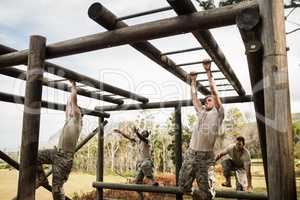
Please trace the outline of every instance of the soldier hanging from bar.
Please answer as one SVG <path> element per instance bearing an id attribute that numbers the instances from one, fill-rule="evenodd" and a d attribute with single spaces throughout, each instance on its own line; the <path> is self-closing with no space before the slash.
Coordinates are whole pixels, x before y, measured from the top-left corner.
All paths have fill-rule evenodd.
<path id="1" fill-rule="evenodd" d="M 197 114 L 198 120 L 194 128 L 189 147 L 184 157 L 184 160 L 179 175 L 179 188 L 185 193 L 191 193 L 194 200 L 210 200 L 214 198 L 216 193 L 215 190 L 215 178 L 214 174 L 215 158 L 213 150 L 216 139 L 221 125 L 224 118 L 224 110 L 220 99 L 217 90 L 211 71 L 211 60 L 204 59 L 203 66 L 207 74 L 211 92 L 211 96 L 206 96 L 205 99 L 204 106 L 197 97 L 197 84 L 196 80 L 197 76 L 195 72 L 193 72 L 188 76 L 191 81 L 191 91 L 192 101 Z M 197 182 L 198 189 L 191 191 L 192 185 L 195 178 Z"/>
<path id="2" fill-rule="evenodd" d="M 71 171 L 72 166 L 77 142 L 82 128 L 82 115 L 81 110 L 77 103 L 77 93 L 76 84 L 74 81 L 70 81 L 71 83 L 71 93 L 68 100 L 65 113 L 66 119 L 65 123 L 61 131 L 60 138 L 59 136 L 58 146 L 53 149 L 48 149 L 42 150 L 38 152 L 38 160 L 37 177 L 36 186 L 49 184 L 44 171 L 41 164 L 52 164 L 53 173 L 52 184 L 52 194 L 54 200 L 65 200 L 65 195 L 63 190 L 63 186 L 65 182 L 66 182 Z"/>

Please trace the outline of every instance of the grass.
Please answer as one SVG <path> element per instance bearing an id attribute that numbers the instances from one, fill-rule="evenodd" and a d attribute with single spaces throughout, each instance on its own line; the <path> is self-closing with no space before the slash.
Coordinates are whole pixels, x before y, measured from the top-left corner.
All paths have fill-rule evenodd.
<path id="1" fill-rule="evenodd" d="M 84 194 L 89 195 L 87 194 L 94 190 L 91 183 L 95 180 L 95 176 L 76 172 L 72 172 L 69 179 L 64 187 L 65 193 L 70 197 L 77 196 L 81 196 Z M 0 171 L 0 196 L 2 200 L 11 199 L 15 196 L 17 189 L 18 175 L 18 171 L 14 170 L 2 169 Z M 253 180 L 254 192 L 265 192 L 266 185 L 264 179 L 263 168 L 261 164 L 254 162 L 252 169 Z M 129 199 L 131 200 L 136 199 L 137 195 L 135 192 L 115 191 L 111 191 L 107 190 L 105 194 L 111 197 L 118 197 L 122 199 Z M 170 185 L 174 184 L 174 176 L 169 174 L 157 174 L 157 178 L 161 185 Z M 104 181 L 107 182 L 124 183 L 128 182 L 128 179 L 115 175 L 108 175 L 104 177 Z M 36 199 L 51 200 L 52 198 L 51 193 L 46 190 L 42 188 L 39 188 L 36 193 Z M 227 188 L 224 188 L 219 186 L 224 179 L 221 174 L 221 170 L 220 166 L 216 166 L 216 179 L 218 187 L 217 189 L 221 189 L 223 190 Z M 164 200 L 175 199 L 174 196 L 169 195 L 167 196 L 155 195 L 151 194 L 150 198 L 148 193 L 146 199 Z M 300 177 L 297 177 L 296 181 L 298 186 L 297 189 L 298 197 L 300 197 Z M 90 199 L 94 199 L 90 197 L 86 197 L 85 200 Z M 232 185 L 235 185 L 234 178 L 233 179 Z M 52 178 L 48 179 L 51 180 Z M 80 199 L 84 198 L 77 198 Z"/>

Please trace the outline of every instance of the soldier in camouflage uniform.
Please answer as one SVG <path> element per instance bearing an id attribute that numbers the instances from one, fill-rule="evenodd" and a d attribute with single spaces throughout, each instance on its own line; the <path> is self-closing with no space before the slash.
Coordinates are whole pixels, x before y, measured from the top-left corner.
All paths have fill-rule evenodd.
<path id="1" fill-rule="evenodd" d="M 189 77 L 191 81 L 191 91 L 192 101 L 197 114 L 198 120 L 194 128 L 191 139 L 189 148 L 185 154 L 183 164 L 180 170 L 179 177 L 179 188 L 184 192 L 191 192 L 192 184 L 195 178 L 199 189 L 192 191 L 192 196 L 194 200 L 210 200 L 214 198 L 215 194 L 215 186 L 214 167 L 215 161 L 213 149 L 218 133 L 219 127 L 221 126 L 224 116 L 224 110 L 216 88 L 216 86 L 211 71 L 211 64 L 209 60 L 204 60 L 203 65 L 207 73 L 212 96 L 206 96 L 204 106 L 197 98 L 196 74 L 192 72 Z"/>
<path id="2" fill-rule="evenodd" d="M 146 130 L 145 130 L 140 133 L 140 132 L 135 126 L 134 129 L 134 133 L 136 134 L 137 138 L 132 138 L 116 128 L 114 131 L 120 134 L 131 141 L 132 142 L 137 143 L 139 148 L 139 155 L 136 167 L 138 173 L 135 179 L 135 183 L 138 184 L 142 184 L 143 182 L 144 177 L 148 178 L 150 182 L 149 183 L 157 186 L 159 184 L 158 183 L 154 181 L 153 170 L 154 165 L 151 159 L 150 150 L 150 146 L 148 138 L 150 134 L 150 132 Z"/>
<path id="3" fill-rule="evenodd" d="M 54 200 L 65 200 L 65 197 L 63 189 L 63 184 L 66 182 L 71 171 L 76 146 L 82 126 L 82 116 L 81 111 L 77 103 L 77 93 L 75 81 L 71 81 L 71 94 L 68 100 L 66 108 L 66 121 L 63 128 L 59 139 L 58 146 L 53 149 L 42 150 L 38 152 L 38 158 L 37 179 L 36 183 L 37 187 L 42 184 L 49 184 L 44 171 L 41 164 L 52 164 L 53 175 L 52 182 L 52 194 Z"/>

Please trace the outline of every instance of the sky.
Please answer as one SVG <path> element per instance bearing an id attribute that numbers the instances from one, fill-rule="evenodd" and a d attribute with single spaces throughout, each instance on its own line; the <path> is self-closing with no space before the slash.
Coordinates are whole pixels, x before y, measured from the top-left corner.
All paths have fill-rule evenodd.
<path id="1" fill-rule="evenodd" d="M 189 86 L 128 45 L 106 49 L 50 60 L 49 61 L 126 90 L 137 93 L 149 98 L 151 102 L 173 100 L 190 99 L 190 90 Z M 47 38 L 47 44 L 53 43 L 100 32 L 107 31 L 88 18 L 87 11 L 90 5 L 96 1 L 88 0 L 62 0 L 58 1 L 42 0 L 0 0 L 0 43 L 20 50 L 28 48 L 30 35 L 41 35 Z M 251 94 L 251 89 L 245 54 L 244 46 L 236 26 L 229 26 L 210 30 L 218 43 L 245 90 L 247 94 Z M 10 150 L 20 147 L 22 127 L 23 106 L 4 102 L 0 102 L 1 113 L 0 118 L 0 149 Z M 298 79 L 300 75 L 300 31 L 287 35 L 288 57 L 291 104 L 292 112 L 300 112 L 300 87 Z M 139 12 L 168 6 L 167 1 L 163 0 L 145 0 L 141 1 L 115 0 L 102 0 L 101 3 L 119 17 Z M 41 117 L 40 141 L 45 142 L 64 125 L 64 113 L 60 111 L 55 111 L 43 109 Z M 197 41 L 189 34 L 180 35 L 149 41 L 163 52 L 199 47 Z M 24 82 L 0 75 L 0 91 L 24 96 Z M 170 56 L 177 64 L 181 63 L 198 61 L 209 57 L 203 50 Z M 125 21 L 130 25 L 176 16 L 173 10 L 128 20 Z M 67 93 L 52 89 L 44 88 L 43 93 L 43 99 L 51 102 L 65 103 L 68 96 Z M 140 111 L 113 112 L 108 122 L 112 123 L 136 118 Z M 300 7 L 291 13 L 286 22 L 286 33 L 300 27 Z M 100 102 L 83 97 L 79 97 L 79 104 L 83 107 L 92 109 L 99 105 L 111 105 L 107 103 Z M 155 116 L 155 120 L 159 123 L 164 122 L 174 109 L 160 109 L 152 112 Z M 97 126 L 97 118 L 85 116 L 84 121 L 84 132 L 88 133 Z M 225 110 L 234 106 L 239 108 L 244 112 L 251 112 L 254 116 L 253 103 L 235 104 L 225 105 Z M 203 71 L 201 66 L 196 65 L 186 68 L 186 71 Z M 183 117 L 194 112 L 193 107 L 183 109 Z M 236 92 L 222 92 L 220 96 L 236 96 Z M 23 65 L 16 68 L 26 69 Z M 55 77 L 45 73 L 46 77 Z M 196 7 L 200 10 L 199 6 L 193 1 Z M 285 11 L 287 16 L 291 9 Z M 212 69 L 218 69 L 213 64 Z M 135 103 L 130 100 L 125 103 Z M 214 76 L 220 77 L 221 73 Z"/>

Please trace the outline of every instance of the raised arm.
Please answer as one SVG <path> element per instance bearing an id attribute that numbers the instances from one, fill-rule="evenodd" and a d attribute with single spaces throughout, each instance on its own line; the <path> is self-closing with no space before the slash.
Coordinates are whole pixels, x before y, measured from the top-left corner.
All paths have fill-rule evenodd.
<path id="1" fill-rule="evenodd" d="M 118 129 L 114 129 L 114 132 L 121 134 L 123 137 L 131 141 L 131 142 L 135 142 L 137 141 L 133 138 L 132 138 L 128 135 Z"/>
<path id="2" fill-rule="evenodd" d="M 216 85 L 211 71 L 211 61 L 207 59 L 203 60 L 203 66 L 206 71 L 211 92 L 212 95 L 214 99 L 215 105 L 215 106 L 219 111 L 219 109 L 222 105 L 222 103 L 220 99 Z"/>
<path id="3" fill-rule="evenodd" d="M 192 102 L 194 107 L 197 112 L 200 112 L 201 108 L 202 110 L 202 105 L 201 100 L 200 102 L 197 96 L 197 81 L 196 83 L 197 74 L 195 72 L 191 72 L 189 76 L 189 78 L 191 82 L 191 92 Z"/>
<path id="4" fill-rule="evenodd" d="M 75 82 L 70 80 L 71 86 L 71 93 L 68 99 L 66 110 L 66 115 L 76 116 L 74 117 L 79 118 L 81 117 L 81 112 L 79 107 L 77 103 L 77 91 L 76 84 Z"/>
<path id="5" fill-rule="evenodd" d="M 139 139 L 147 144 L 149 143 L 148 139 L 147 139 L 140 134 L 138 129 L 135 127 L 133 129 L 135 133 Z"/>

